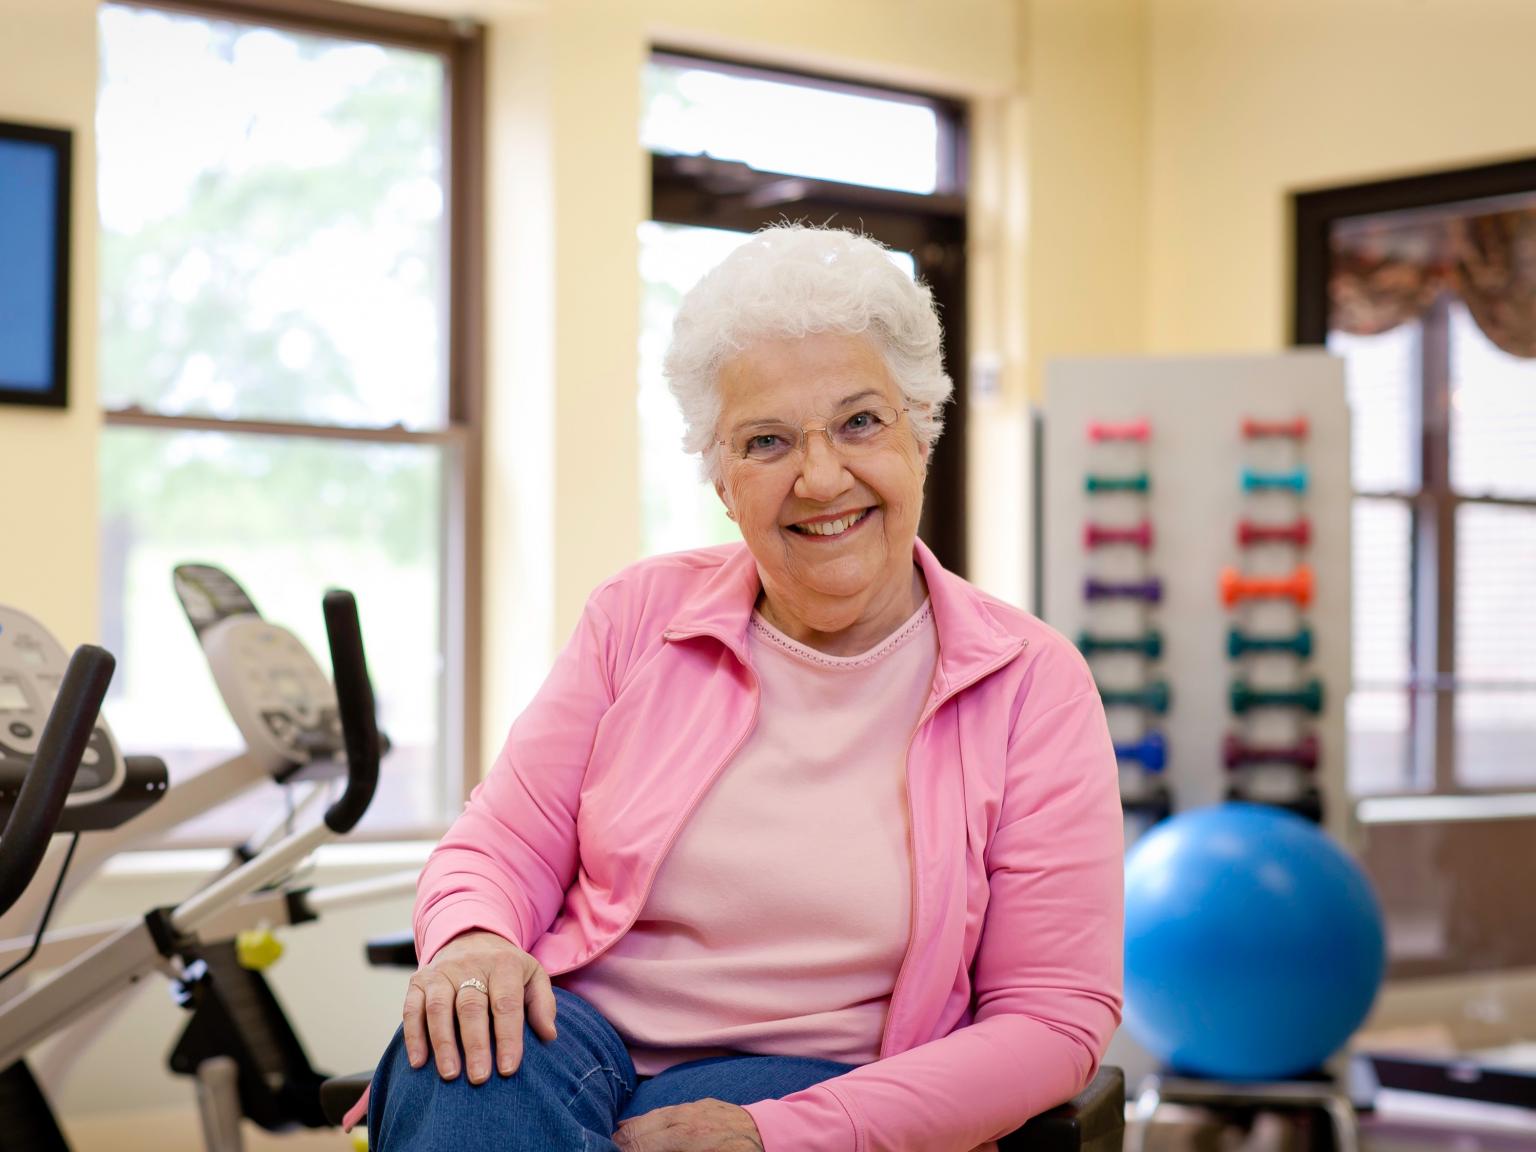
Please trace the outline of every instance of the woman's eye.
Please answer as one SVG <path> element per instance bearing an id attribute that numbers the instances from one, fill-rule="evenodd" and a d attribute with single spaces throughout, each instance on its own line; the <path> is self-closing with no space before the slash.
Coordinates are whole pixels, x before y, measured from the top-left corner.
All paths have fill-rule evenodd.
<path id="1" fill-rule="evenodd" d="M 850 416 L 843 421 L 842 428 L 845 433 L 857 435 L 866 434 L 879 426 L 879 420 L 871 412 L 859 412 Z"/>
<path id="2" fill-rule="evenodd" d="M 770 455 L 780 450 L 784 441 L 778 436 L 773 434 L 761 434 L 748 438 L 746 445 L 746 453 L 750 455 Z"/>

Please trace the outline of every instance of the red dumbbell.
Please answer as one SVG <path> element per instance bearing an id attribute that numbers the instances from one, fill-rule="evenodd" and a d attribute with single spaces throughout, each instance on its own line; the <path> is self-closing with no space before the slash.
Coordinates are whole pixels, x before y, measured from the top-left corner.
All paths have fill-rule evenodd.
<path id="1" fill-rule="evenodd" d="M 1244 520 L 1238 523 L 1238 540 L 1240 545 L 1245 547 L 1262 543 L 1287 543 L 1303 548 L 1310 542 L 1310 521 L 1304 516 L 1289 524 L 1267 524 Z"/>
<path id="2" fill-rule="evenodd" d="M 1149 421 L 1144 418 L 1133 422 L 1119 424 L 1100 422 L 1093 422 L 1088 425 L 1088 438 L 1094 442 L 1117 441 L 1128 441 L 1145 442 L 1150 438 L 1151 428 Z"/>
<path id="3" fill-rule="evenodd" d="M 1129 544 L 1134 545 L 1144 551 L 1150 550 L 1152 546 L 1152 528 L 1150 520 L 1144 520 L 1135 526 L 1121 527 L 1111 527 L 1091 523 L 1086 523 L 1084 536 L 1085 548 L 1090 550 L 1108 544 Z"/>
<path id="4" fill-rule="evenodd" d="M 1315 734 L 1308 733 L 1294 745 L 1271 746 L 1247 744 L 1235 733 L 1227 733 L 1223 746 L 1223 760 L 1227 769 L 1232 770 L 1251 765 L 1277 763 L 1288 764 L 1310 771 L 1316 769 L 1319 758 L 1319 742 Z"/>
<path id="5" fill-rule="evenodd" d="M 1244 419 L 1241 426 L 1243 439 L 1271 438 L 1304 439 L 1308 436 L 1309 428 L 1308 420 L 1304 415 L 1288 421 L 1265 421 L 1249 418 Z"/>
<path id="6" fill-rule="evenodd" d="M 1247 577 L 1230 567 L 1223 569 L 1220 575 L 1220 592 L 1223 603 L 1229 608 L 1246 599 L 1276 598 L 1291 598 L 1301 607 L 1306 607 L 1311 601 L 1314 589 L 1313 573 L 1309 565 L 1300 565 L 1287 577 Z"/>

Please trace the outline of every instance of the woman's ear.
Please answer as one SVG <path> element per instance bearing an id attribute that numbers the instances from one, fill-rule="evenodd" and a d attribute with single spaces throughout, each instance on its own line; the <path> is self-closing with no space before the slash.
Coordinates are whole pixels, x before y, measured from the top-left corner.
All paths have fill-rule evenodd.
<path id="1" fill-rule="evenodd" d="M 714 488 L 724 507 L 727 517 L 733 521 L 737 518 L 727 495 L 722 482 L 718 480 L 714 484 Z"/>

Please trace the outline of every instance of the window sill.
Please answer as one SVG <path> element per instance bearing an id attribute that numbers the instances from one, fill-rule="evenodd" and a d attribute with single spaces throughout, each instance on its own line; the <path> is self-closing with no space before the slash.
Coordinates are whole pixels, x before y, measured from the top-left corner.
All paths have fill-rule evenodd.
<path id="1" fill-rule="evenodd" d="M 1363 798 L 1356 801 L 1356 817 L 1362 825 L 1417 824 L 1536 818 L 1536 792 L 1467 795 L 1435 795 L 1376 797 Z"/>
<path id="2" fill-rule="evenodd" d="M 315 852 L 315 871 L 324 874 L 390 871 L 421 867 L 437 842 L 432 839 L 327 844 Z M 229 864 L 229 849 L 195 848 L 168 848 L 121 853 L 104 863 L 100 875 L 104 880 L 190 875 L 210 875 Z"/>

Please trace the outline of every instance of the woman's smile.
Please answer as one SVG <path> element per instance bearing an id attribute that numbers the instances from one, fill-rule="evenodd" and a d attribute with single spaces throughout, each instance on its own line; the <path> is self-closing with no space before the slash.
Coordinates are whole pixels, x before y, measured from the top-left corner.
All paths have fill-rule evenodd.
<path id="1" fill-rule="evenodd" d="M 845 539 L 864 526 L 876 509 L 867 507 L 810 518 L 793 523 L 788 526 L 790 531 L 815 543 L 830 543 Z"/>

